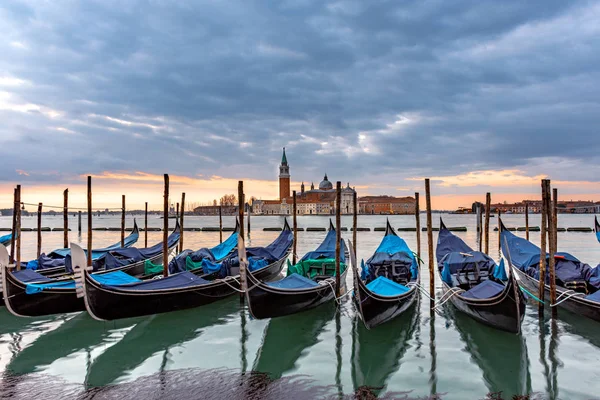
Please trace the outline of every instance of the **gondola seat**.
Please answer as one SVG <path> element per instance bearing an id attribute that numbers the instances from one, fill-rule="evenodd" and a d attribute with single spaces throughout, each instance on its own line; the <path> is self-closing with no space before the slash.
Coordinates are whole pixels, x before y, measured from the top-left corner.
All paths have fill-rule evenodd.
<path id="1" fill-rule="evenodd" d="M 486 299 L 494 297 L 501 293 L 504 289 L 504 286 L 491 280 L 486 280 L 481 283 L 467 291 L 461 294 L 464 297 L 476 299 Z"/>
<path id="2" fill-rule="evenodd" d="M 403 285 L 393 281 L 383 276 L 380 276 L 366 285 L 369 290 L 374 293 L 383 296 L 396 296 L 408 292 L 409 288 Z"/>
<path id="3" fill-rule="evenodd" d="M 312 280 L 300 275 L 296 273 L 294 273 L 280 280 L 272 282 L 265 282 L 266 285 L 276 288 L 285 289 L 302 289 L 316 287 L 320 285 Z"/>

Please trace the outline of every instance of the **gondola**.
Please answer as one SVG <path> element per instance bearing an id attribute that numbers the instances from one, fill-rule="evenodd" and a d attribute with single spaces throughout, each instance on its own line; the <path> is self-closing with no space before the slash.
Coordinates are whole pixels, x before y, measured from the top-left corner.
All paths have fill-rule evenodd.
<path id="1" fill-rule="evenodd" d="M 595 228 L 594 228 L 597 239 L 600 243 L 600 224 L 597 217 L 595 217 Z"/>
<path id="2" fill-rule="evenodd" d="M 600 266 L 592 268 L 568 253 L 558 252 L 555 255 L 555 267 L 557 304 L 552 306 L 558 306 L 576 314 L 600 321 Z M 513 268 L 512 269 L 519 278 L 520 283 L 532 294 L 539 293 L 539 274 L 540 248 L 532 243 L 513 234 L 501 222 L 501 241 L 503 254 L 511 259 Z M 549 268 L 546 268 L 545 299 L 550 299 Z"/>
<path id="3" fill-rule="evenodd" d="M 12 237 L 12 233 L 9 233 L 9 234 L 1 236 L 0 237 L 0 244 L 5 245 L 3 246 L 7 246 L 10 244 Z"/>
<path id="4" fill-rule="evenodd" d="M 72 312 L 85 311 L 85 306 L 82 298 L 78 298 L 76 294 L 75 282 L 72 275 L 64 276 L 57 278 L 46 277 L 32 270 L 12 271 L 8 268 L 1 268 L 2 277 L 3 299 L 9 311 L 14 315 L 24 317 L 32 317 Z M 143 273 L 144 260 L 136 261 L 137 257 L 129 259 L 120 259 L 121 263 L 111 261 L 110 266 L 115 268 L 101 270 L 93 274 L 94 278 L 104 282 L 116 285 L 136 281 L 133 275 Z M 147 249 L 126 249 L 117 251 L 135 250 L 135 254 L 150 256 L 154 259 L 162 256 L 162 248 L 158 249 L 159 244 Z M 168 237 L 169 252 L 173 250 L 179 241 L 180 233 L 179 224 Z M 118 260 L 111 252 L 107 254 L 113 260 Z M 70 264 L 72 256 L 68 255 Z M 86 258 L 85 251 L 82 256 Z"/>
<path id="5" fill-rule="evenodd" d="M 355 254 L 351 253 L 352 264 L 354 279 L 354 294 L 353 299 L 358 313 L 368 330 L 393 319 L 409 308 L 417 297 L 417 285 L 419 278 L 419 270 L 418 261 L 404 240 L 397 236 L 388 220 L 384 237 L 373 255 L 366 263 L 362 262 L 362 271 L 360 275 L 356 265 Z"/>
<path id="6" fill-rule="evenodd" d="M 195 251 L 187 249 L 178 254 L 168 264 L 169 274 L 173 274 L 186 271 L 192 271 L 196 274 L 203 274 L 205 269 L 211 269 L 216 270 L 220 268 L 219 264 L 224 262 L 226 258 L 231 258 L 237 248 L 239 228 L 239 221 L 236 217 L 236 225 L 233 231 L 227 239 L 221 243 L 211 248 L 202 248 Z M 154 263 L 148 260 L 145 264 L 144 269 L 144 278 L 163 274 L 164 268 L 162 264 Z"/>
<path id="7" fill-rule="evenodd" d="M 248 289 L 246 295 L 249 310 L 252 316 L 257 319 L 285 316 L 307 310 L 333 300 L 335 296 L 335 270 L 336 231 L 330 220 L 330 228 L 324 240 L 316 250 L 308 253 L 295 265 L 288 264 L 287 277 L 276 281 L 267 282 L 255 273 L 250 271 L 247 275 L 248 283 Z M 340 281 L 344 286 L 347 270 L 345 262 L 347 255 L 347 251 L 344 240 L 341 238 L 340 270 L 341 268 Z"/>
<path id="8" fill-rule="evenodd" d="M 442 281 L 443 297 L 439 300 L 442 304 L 449 300 L 456 308 L 480 322 L 492 327 L 513 333 L 520 333 L 525 310 L 525 299 L 511 270 L 507 276 L 503 261 L 498 265 L 488 256 L 482 252 L 474 251 L 461 239 L 450 232 L 440 219 L 440 229 L 436 251 L 438 270 Z"/>
<path id="9" fill-rule="evenodd" d="M 57 277 L 73 272 L 70 268 L 70 249 L 65 248 L 61 249 L 56 249 L 47 254 L 42 253 L 38 259 L 22 262 L 21 268 L 33 270 L 44 276 L 51 277 Z M 139 240 L 139 229 L 136 221 L 134 218 L 134 227 L 128 236 L 124 238 L 124 244 L 122 247 L 120 241 L 104 248 L 96 249 L 92 249 L 92 260 L 96 262 L 104 257 L 110 252 L 128 248 L 134 245 Z"/>
<path id="10" fill-rule="evenodd" d="M 240 291 L 239 262 L 236 269 L 236 256 L 225 260 L 218 272 L 202 273 L 202 269 L 177 273 L 165 278 L 137 282 L 125 285 L 113 285 L 100 283 L 87 269 L 83 273 L 82 283 L 86 309 L 97 320 L 112 320 L 167 312 L 197 307 L 211 303 L 234 294 Z M 248 259 L 254 254 L 256 270 L 252 272 L 266 281 L 279 274 L 291 250 L 293 235 L 286 220 L 285 226 L 278 238 L 265 248 L 247 248 Z M 269 265 L 262 265 L 260 258 L 269 256 Z M 227 276 L 219 275 L 225 271 Z"/>

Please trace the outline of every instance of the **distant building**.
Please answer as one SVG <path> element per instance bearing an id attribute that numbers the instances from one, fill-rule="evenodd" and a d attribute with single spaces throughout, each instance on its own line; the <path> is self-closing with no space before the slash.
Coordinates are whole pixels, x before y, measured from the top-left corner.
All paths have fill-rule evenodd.
<path id="1" fill-rule="evenodd" d="M 197 215 L 219 215 L 219 206 L 210 205 L 208 206 L 201 206 L 194 208 L 193 214 Z M 238 215 L 238 206 L 222 206 L 222 215 Z"/>
<path id="2" fill-rule="evenodd" d="M 414 197 L 395 197 L 382 195 L 384 196 L 368 196 L 362 197 L 358 200 L 359 206 L 359 212 L 362 214 L 397 214 L 406 215 L 415 213 L 415 205 L 416 201 Z"/>

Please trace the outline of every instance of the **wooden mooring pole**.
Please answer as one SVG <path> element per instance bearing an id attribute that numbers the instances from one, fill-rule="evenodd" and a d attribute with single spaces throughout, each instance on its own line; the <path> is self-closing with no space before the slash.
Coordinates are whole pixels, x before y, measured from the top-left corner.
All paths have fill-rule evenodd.
<path id="1" fill-rule="evenodd" d="M 163 215 L 163 277 L 168 277 L 168 261 L 169 251 L 168 247 L 169 221 L 169 175 L 164 173 L 164 182 Z"/>
<path id="2" fill-rule="evenodd" d="M 341 249 L 340 243 L 341 241 L 341 181 L 337 181 L 336 186 L 336 226 L 336 244 L 335 255 L 336 271 L 335 269 L 336 298 L 339 298 L 341 294 L 341 281 L 340 277 L 341 269 L 340 267 L 341 257 L 340 253 Z"/>
<path id="3" fill-rule="evenodd" d="M 425 180 L 426 201 L 427 223 L 428 249 L 429 281 L 430 279 L 430 307 L 434 308 L 435 294 L 434 267 L 434 254 L 432 226 L 431 202 L 430 185 L 430 181 L 427 177 Z"/>
<path id="4" fill-rule="evenodd" d="M 296 192 L 294 189 L 293 194 L 293 245 L 292 264 L 295 265 L 297 261 L 297 203 Z"/>
<path id="5" fill-rule="evenodd" d="M 65 189 L 63 193 L 64 202 L 63 207 L 63 248 L 69 248 L 69 237 L 68 233 L 69 229 L 68 220 L 68 189 Z"/>
<path id="6" fill-rule="evenodd" d="M 245 197 L 244 192 L 243 181 L 238 181 L 238 208 L 239 214 L 238 216 L 240 224 L 240 230 L 238 238 L 238 243 L 242 243 L 242 246 L 238 246 L 239 253 L 243 251 L 243 254 L 239 254 L 238 258 L 240 263 L 240 280 L 242 292 L 241 290 L 240 294 L 240 303 L 243 303 L 244 301 L 245 292 L 244 291 L 247 286 L 246 279 L 246 272 L 245 257 L 246 259 L 244 240 L 244 203 Z"/>
<path id="7" fill-rule="evenodd" d="M 176 208 L 175 221 L 177 222 L 179 219 L 179 202 L 176 203 Z M 180 244 L 179 240 L 176 246 L 176 250 L 175 253 L 178 254 L 180 250 L 179 247 L 179 242 Z"/>
<path id="8" fill-rule="evenodd" d="M 490 223 L 491 201 L 491 193 L 486 193 L 485 217 L 485 225 L 484 229 L 485 241 L 485 254 L 489 254 L 489 239 Z"/>
<path id="9" fill-rule="evenodd" d="M 41 230 L 42 212 L 43 205 L 40 201 L 40 203 L 38 203 L 37 220 L 37 251 L 36 253 L 37 255 L 38 260 L 41 254 L 42 238 Z"/>
<path id="10" fill-rule="evenodd" d="M 10 257 L 10 263 L 14 265 L 15 248 L 17 231 L 16 233 L 16 223 L 18 203 L 17 193 L 17 189 L 15 186 L 13 193 L 13 210 L 11 235 L 11 239 L 10 246 L 11 244 Z"/>
<path id="11" fill-rule="evenodd" d="M 248 239 L 250 239 L 251 225 L 251 208 L 248 204 L 247 222 L 247 235 Z M 246 207 L 246 206 L 245 197 L 244 200 L 244 207 Z"/>
<path id="12" fill-rule="evenodd" d="M 80 209 L 78 212 L 78 234 L 81 235 L 82 229 L 82 212 Z"/>
<path id="13" fill-rule="evenodd" d="M 552 206 L 548 208 L 549 246 L 549 251 L 550 287 L 550 294 L 551 312 L 552 318 L 557 318 L 557 307 L 555 306 L 557 298 L 556 289 L 556 281 L 555 268 L 556 266 L 555 255 L 557 251 L 557 199 L 558 195 L 556 187 L 552 190 L 553 198 L 554 199 L 550 200 L 551 192 L 551 181 L 547 179 L 547 189 L 548 203 Z"/>
<path id="14" fill-rule="evenodd" d="M 479 252 L 483 252 L 483 212 L 482 208 L 481 203 L 477 202 L 477 226 L 478 244 L 478 248 Z"/>
<path id="15" fill-rule="evenodd" d="M 223 233 L 222 214 L 222 202 L 219 206 L 219 238 L 221 244 L 223 240 Z"/>
<path id="16" fill-rule="evenodd" d="M 529 206 L 528 202 L 525 202 L 525 222 L 526 240 L 530 241 L 529 240 Z"/>
<path id="17" fill-rule="evenodd" d="M 145 207 L 144 226 L 144 247 L 147 248 L 148 246 L 148 202 L 145 202 Z"/>
<path id="18" fill-rule="evenodd" d="M 87 180 L 87 266 L 92 266 L 92 177 L 88 175 Z"/>
<path id="19" fill-rule="evenodd" d="M 501 211 L 499 208 L 498 211 L 497 219 L 498 225 L 498 251 L 500 255 L 501 249 Z"/>
<path id="20" fill-rule="evenodd" d="M 419 192 L 415 192 L 415 215 L 416 231 L 417 251 L 417 255 L 420 260 L 421 258 L 421 237 L 420 214 L 420 196 Z"/>
<path id="21" fill-rule="evenodd" d="M 16 225 L 16 260 L 17 270 L 21 270 L 21 185 L 17 185 L 17 202 L 16 206 L 17 210 Z"/>
<path id="22" fill-rule="evenodd" d="M 357 223 L 358 209 L 357 194 L 355 190 L 354 189 L 353 196 L 353 244 L 354 251 L 355 255 L 357 251 Z"/>
<path id="23" fill-rule="evenodd" d="M 121 247 L 124 247 L 125 243 L 125 224 L 126 204 L 126 196 L 122 194 L 122 203 L 121 224 L 121 237 L 120 241 L 121 243 Z"/>
<path id="24" fill-rule="evenodd" d="M 547 187 L 544 179 L 541 184 L 542 190 L 542 199 L 541 222 L 540 255 L 538 297 L 541 301 L 539 304 L 538 309 L 540 318 L 543 318 L 545 295 L 546 262 L 546 250 L 547 228 L 548 224 L 547 223 L 547 195 L 546 191 Z"/>
<path id="25" fill-rule="evenodd" d="M 185 204 L 185 192 L 183 192 L 182 195 L 181 203 L 181 207 L 180 220 L 179 219 L 180 225 L 180 233 L 179 248 L 180 252 L 184 250 L 183 243 L 184 245 L 184 224 Z"/>

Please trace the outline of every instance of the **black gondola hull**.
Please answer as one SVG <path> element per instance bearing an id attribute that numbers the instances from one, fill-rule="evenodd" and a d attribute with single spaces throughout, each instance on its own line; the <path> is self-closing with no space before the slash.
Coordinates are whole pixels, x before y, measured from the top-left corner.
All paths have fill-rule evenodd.
<path id="1" fill-rule="evenodd" d="M 563 301 L 559 300 L 558 306 L 575 314 L 577 314 L 600 322 L 600 303 L 590 301 L 578 296 L 571 297 Z M 532 277 L 515 267 L 513 267 L 513 271 L 517 274 L 522 285 L 530 292 L 536 296 L 539 292 L 539 280 Z M 556 286 L 557 298 L 567 290 L 564 287 Z M 550 299 L 550 286 L 546 284 L 545 287 L 545 299 Z M 563 296 L 562 299 L 567 296 Z"/>
<path id="2" fill-rule="evenodd" d="M 247 292 L 248 308 L 253 317 L 257 319 L 261 319 L 277 317 L 294 314 L 314 308 L 333 300 L 335 297 L 334 289 L 336 284 L 323 283 L 318 287 L 300 290 L 288 290 L 276 288 L 266 284 L 254 273 L 248 275 L 248 284 L 251 289 Z M 345 292 L 345 281 L 348 268 L 346 268 L 340 277 Z M 334 281 L 334 279 L 330 279 L 330 282 Z"/>
<path id="3" fill-rule="evenodd" d="M 163 313 L 193 308 L 206 305 L 237 293 L 240 288 L 240 280 L 238 276 L 215 281 L 208 284 L 189 287 L 164 290 L 136 291 L 127 291 L 126 288 L 120 289 L 102 287 L 86 273 L 85 278 L 85 286 L 86 306 L 89 313 L 95 318 L 101 320 L 111 320 Z M 287 257 L 287 253 L 283 258 L 255 272 L 266 280 L 271 279 L 279 274 Z"/>
<path id="4" fill-rule="evenodd" d="M 496 296 L 488 299 L 473 299 L 464 297 L 458 294 L 446 293 L 451 289 L 447 284 L 443 283 L 444 296 L 451 296 L 450 300 L 457 309 L 484 324 L 505 331 L 513 333 L 520 333 L 525 311 L 525 301 L 513 274 L 510 274 L 509 279 L 503 291 Z"/>
<path id="5" fill-rule="evenodd" d="M 417 297 L 417 290 L 414 286 L 409 289 L 409 291 L 398 296 L 380 296 L 370 291 L 362 280 L 357 275 L 355 278 L 355 292 L 353 298 L 356 308 L 360 317 L 367 328 L 371 329 L 377 326 L 390 321 L 397 317 L 411 307 Z"/>

